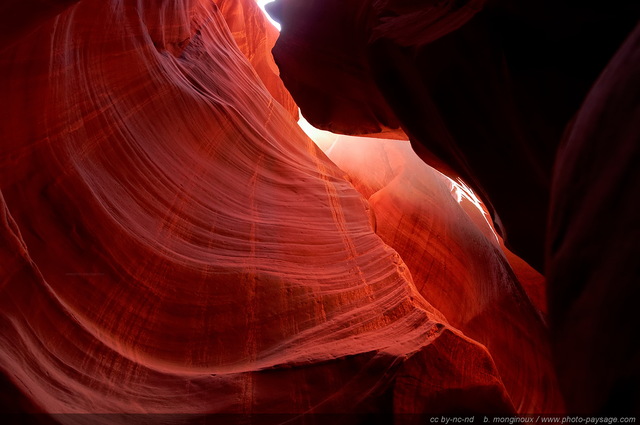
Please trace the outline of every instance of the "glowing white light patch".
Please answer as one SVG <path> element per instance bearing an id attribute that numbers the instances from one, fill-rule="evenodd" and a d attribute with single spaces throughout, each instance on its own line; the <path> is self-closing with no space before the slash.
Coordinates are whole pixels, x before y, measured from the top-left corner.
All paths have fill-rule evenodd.
<path id="1" fill-rule="evenodd" d="M 472 189 L 468 186 L 459 178 L 455 181 L 446 176 L 451 185 L 451 193 L 458 203 L 462 203 L 463 199 L 469 202 L 481 213 L 497 242 L 499 243 L 499 239 L 495 231 L 488 213 L 484 207 L 482 202 L 475 194 Z"/>
<path id="2" fill-rule="evenodd" d="M 265 10 L 265 5 L 274 1 L 275 0 L 256 0 L 258 5 L 268 19 L 277 29 L 279 32 L 281 29 L 281 27 L 279 23 L 273 20 Z"/>
<path id="3" fill-rule="evenodd" d="M 302 115 L 301 111 L 299 109 L 299 119 L 298 124 L 307 135 L 328 155 L 333 145 L 338 139 L 339 135 L 332 133 L 328 131 L 318 129 L 312 126 Z"/>

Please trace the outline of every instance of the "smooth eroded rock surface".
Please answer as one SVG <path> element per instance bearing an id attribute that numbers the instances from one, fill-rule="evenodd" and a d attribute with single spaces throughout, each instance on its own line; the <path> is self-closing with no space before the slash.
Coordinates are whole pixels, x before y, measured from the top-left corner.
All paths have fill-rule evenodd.
<path id="1" fill-rule="evenodd" d="M 511 253 L 506 252 L 501 240 L 492 227 L 489 214 L 470 189 L 460 182 L 456 183 L 422 162 L 412 150 L 408 141 L 367 139 L 336 135 L 331 139 L 319 139 L 319 144 L 336 164 L 347 173 L 354 186 L 368 199 L 375 216 L 376 233 L 399 253 L 411 271 L 417 288 L 430 303 L 445 315 L 451 324 L 489 349 L 514 404 L 521 413 L 559 412 L 563 409 L 553 369 L 545 317 L 544 278 Z"/>
<path id="2" fill-rule="evenodd" d="M 0 104 L 0 129 L 4 141 L 0 149 L 1 231 L 0 366 L 10 390 L 21 392 L 25 408 L 52 413 L 316 413 L 422 411 L 431 404 L 413 405 L 406 395 L 414 392 L 454 404 L 457 397 L 473 400 L 479 387 L 501 413 L 514 410 L 487 348 L 461 333 L 420 294 L 403 259 L 374 233 L 369 204 L 294 122 L 290 113 L 266 89 L 274 89 L 260 66 L 253 68 L 245 56 L 264 34 L 246 29 L 247 44 L 241 44 L 243 25 L 236 26 L 238 9 L 195 0 L 157 2 L 81 1 L 14 40 L 0 58 L 0 86 L 7 102 Z M 96 417 L 60 416 L 60 421 L 93 421 Z M 220 10 L 234 10 L 228 23 Z"/>
<path id="3" fill-rule="evenodd" d="M 308 121 L 317 127 L 343 134 L 362 134 L 379 132 L 382 128 L 401 129 L 408 135 L 420 157 L 430 165 L 452 178 L 462 177 L 486 202 L 499 232 L 514 253 L 542 272 L 550 186 L 555 153 L 565 128 L 598 75 L 640 17 L 639 2 L 629 0 L 592 4 L 550 0 L 514 2 L 504 1 L 407 1 L 359 0 L 346 3 L 339 0 L 277 0 L 270 10 L 281 23 L 283 29 L 273 52 L 283 79 Z"/>

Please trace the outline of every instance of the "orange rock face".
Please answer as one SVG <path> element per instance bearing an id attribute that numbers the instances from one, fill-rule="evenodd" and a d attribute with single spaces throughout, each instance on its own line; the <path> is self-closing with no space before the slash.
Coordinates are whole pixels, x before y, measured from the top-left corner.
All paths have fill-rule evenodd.
<path id="1" fill-rule="evenodd" d="M 279 76 L 279 71 L 271 54 L 271 50 L 278 36 L 278 32 L 275 27 L 268 22 L 256 2 L 249 0 L 217 0 L 216 2 L 240 50 L 247 58 L 272 96 L 297 120 L 298 116 L 298 107 L 294 102 Z"/>
<path id="2" fill-rule="evenodd" d="M 323 413 L 346 423 L 370 423 L 372 413 L 379 423 L 421 423 L 423 414 L 499 414 L 561 412 L 563 407 L 550 357 L 542 276 L 505 249 L 484 207 L 469 189 L 426 166 L 405 142 L 395 140 L 333 141 L 322 151 L 296 123 L 297 109 L 269 52 L 277 36 L 251 0 L 85 1 L 54 2 L 30 14 L 33 4 L 10 2 L 4 7 L 16 17 L 0 40 L 0 84 L 5 101 L 0 104 L 0 333 L 0 406 L 3 412 L 77 413 L 216 414 L 225 423 L 317 422 Z M 397 137 L 414 134 L 382 89 L 368 93 L 379 77 L 352 72 L 369 53 L 349 31 L 367 27 L 371 14 L 365 1 L 346 3 L 343 18 L 356 13 L 358 25 L 332 35 L 331 42 L 343 40 L 351 56 L 321 57 L 322 66 L 346 64 L 348 80 L 336 79 L 328 92 L 301 71 L 302 103 L 327 116 L 314 119 L 348 132 Z M 426 16 L 417 3 L 377 2 L 377 6 L 395 13 L 388 29 L 399 46 L 419 35 L 420 46 L 466 27 L 484 2 L 446 3 Z M 48 419 L 65 423 L 117 423 L 121 417 L 58 415 Z M 130 420 L 181 423 L 196 416 L 137 416 Z M 335 17 L 328 8 L 306 30 Z M 288 70 L 284 82 L 290 84 L 301 69 Z M 335 95 L 349 106 L 333 108 Z"/>
<path id="3" fill-rule="evenodd" d="M 640 324 L 635 315 L 621 317 L 638 303 L 637 284 L 640 276 L 635 259 L 640 253 L 638 230 L 639 204 L 631 193 L 637 192 L 638 126 L 634 117 L 638 110 L 637 34 L 630 35 L 640 18 L 640 3 L 631 1 L 595 4 L 555 1 L 413 1 L 355 0 L 346 5 L 340 1 L 277 0 L 270 10 L 281 22 L 282 32 L 273 51 L 283 79 L 308 121 L 323 128 L 346 134 L 373 133 L 386 126 L 403 130 L 421 159 L 455 180 L 461 176 L 485 202 L 497 229 L 510 250 L 547 276 L 555 365 L 571 412 L 596 414 L 637 413 L 640 402 L 639 350 L 634 341 Z M 414 223 L 432 218 L 407 214 L 411 209 L 406 201 L 400 206 L 392 202 L 382 207 L 392 228 L 383 230 L 406 246 L 425 246 Z M 505 251 L 531 300 L 544 311 L 538 277 L 520 259 Z M 417 274 L 410 255 L 388 240 Z M 453 321 L 454 316 L 435 299 L 430 300 Z M 396 223 L 405 219 L 408 232 Z M 620 53 L 611 58 L 629 36 Z M 416 201 L 413 195 L 398 198 Z M 464 275 L 458 268 L 452 274 Z"/>
<path id="4" fill-rule="evenodd" d="M 166 2 L 165 7 L 137 2 L 107 3 L 95 1 L 75 4 L 7 47 L 0 64 L 3 92 L 16 101 L 2 104 L 2 133 L 6 138 L 1 153 L 3 270 L 0 324 L 0 368 L 34 410 L 52 413 L 260 413 L 421 412 L 429 406 L 413 405 L 410 393 L 450 400 L 447 409 L 470 406 L 481 411 L 511 412 L 513 408 L 488 350 L 449 324 L 419 293 L 403 260 L 372 231 L 369 205 L 295 123 L 290 112 L 273 98 L 237 45 L 219 8 L 208 2 Z M 442 363 L 423 364 L 421 358 L 444 356 Z M 491 402 L 478 405 L 478 396 Z"/>
<path id="5" fill-rule="evenodd" d="M 512 400 L 519 412 L 561 412 L 562 405 L 555 378 L 546 328 L 540 307 L 544 299 L 538 292 L 545 289 L 542 277 L 525 264 L 515 263 L 520 275 L 515 274 L 502 248 L 501 241 L 491 226 L 488 213 L 471 192 L 423 163 L 412 150 L 408 141 L 371 139 L 338 136 L 321 144 L 328 156 L 347 173 L 354 186 L 367 198 L 375 215 L 376 233 L 400 254 L 412 273 L 416 286 L 422 295 L 448 319 L 449 323 L 489 349 Z M 528 295 L 519 277 L 533 293 Z M 522 364 L 533 365 L 523 369 Z"/>
<path id="6" fill-rule="evenodd" d="M 273 51 L 284 81 L 309 122 L 317 127 L 343 134 L 357 135 L 399 128 L 407 134 L 419 156 L 430 165 L 453 178 L 460 177 L 486 202 L 498 230 L 512 250 L 540 272 L 544 269 L 543 258 L 551 176 L 556 151 L 565 128 L 592 84 L 640 17 L 638 2 L 626 0 L 610 4 L 604 9 L 593 5 L 561 4 L 553 0 L 526 0 L 514 4 L 508 1 L 444 0 L 329 0 L 323 1 L 277 0 L 270 9 L 282 24 L 282 32 Z"/>

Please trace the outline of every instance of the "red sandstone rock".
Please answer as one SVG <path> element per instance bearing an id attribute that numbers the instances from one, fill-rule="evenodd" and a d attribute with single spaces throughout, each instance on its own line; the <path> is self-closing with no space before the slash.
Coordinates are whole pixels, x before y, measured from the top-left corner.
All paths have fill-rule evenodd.
<path id="1" fill-rule="evenodd" d="M 249 61 L 272 96 L 297 120 L 298 116 L 298 108 L 279 76 L 279 71 L 272 56 L 271 52 L 279 33 L 276 28 L 264 19 L 263 13 L 254 0 L 217 0 L 216 2 L 239 48 Z"/>
<path id="2" fill-rule="evenodd" d="M 401 127 L 411 140 L 417 153 L 426 162 L 452 178 L 461 177 L 485 200 L 499 231 L 511 249 L 539 271 L 543 271 L 543 255 L 552 165 L 562 132 L 593 82 L 640 16 L 639 2 L 629 0 L 603 4 L 591 4 L 550 0 L 517 2 L 376 0 L 339 1 L 278 0 L 272 8 L 282 27 L 282 33 L 273 51 L 284 81 L 307 119 L 316 126 L 342 134 L 361 134 L 387 127 Z"/>
<path id="3" fill-rule="evenodd" d="M 0 87 L 7 101 L 0 104 L 0 131 L 4 141 L 0 149 L 0 258 L 3 271 L 0 282 L 0 369 L 34 409 L 50 413 L 288 413 L 427 412 L 438 399 L 454 410 L 458 407 L 514 412 L 489 351 L 453 327 L 419 293 L 403 260 L 372 231 L 368 203 L 293 121 L 289 112 L 273 99 L 239 48 L 218 8 L 208 1 L 108 2 L 84 0 L 11 42 L 0 58 Z M 60 421 L 95 421 L 100 418 L 63 416 Z M 413 405 L 411 394 L 419 394 L 422 401 Z M 482 399 L 482 407 L 469 403 Z"/>
<path id="4" fill-rule="evenodd" d="M 339 155 L 338 143 L 328 153 L 343 169 L 330 162 L 294 123 L 295 106 L 276 77 L 278 72 L 266 52 L 274 37 L 251 3 L 230 1 L 104 1 L 58 2 L 30 13 L 31 3 L 5 5 L 17 16 L 0 40 L 0 86 L 7 101 L 0 104 L 0 361 L 3 409 L 55 412 L 220 413 L 336 413 L 415 414 L 544 412 L 560 409 L 545 336 L 540 276 L 504 249 L 484 214 L 465 198 L 455 202 L 450 182 L 418 161 L 406 143 L 372 141 L 359 156 Z M 317 124 L 347 132 L 401 136 L 406 129 L 420 155 L 453 176 L 462 175 L 486 191 L 502 216 L 506 200 L 529 201 L 510 210 L 526 209 L 538 221 L 540 176 L 526 173 L 549 164 L 549 146 L 531 154 L 519 138 L 518 117 L 545 104 L 537 98 L 516 114 L 509 96 L 519 100 L 527 68 L 505 47 L 510 73 L 504 73 L 491 38 L 511 16 L 525 17 L 524 9 L 478 12 L 479 2 L 441 2 L 427 14 L 423 2 L 377 2 L 374 10 L 364 2 L 306 2 L 280 2 L 285 32 L 283 57 L 285 79 Z M 635 122 L 614 111 L 636 111 L 637 33 L 602 77 L 569 132 L 556 175 L 549 256 L 552 308 L 561 381 L 567 393 L 580 386 L 569 400 L 570 411 L 633 411 L 637 397 L 637 350 L 629 338 L 638 322 L 621 316 L 635 307 L 637 212 L 633 202 L 636 139 Z M 561 112 L 548 135 L 558 131 L 572 107 L 564 94 L 550 111 Z M 319 41 L 345 49 L 337 56 L 330 49 L 315 58 L 312 46 Z M 497 151 L 515 153 L 508 164 L 484 144 L 498 134 Z M 506 226 L 515 230 L 529 224 L 516 214 Z M 290 56 L 292 34 L 299 38 L 298 57 Z M 315 12 L 314 20 L 300 20 L 297 9 Z M 592 51 L 601 53 L 611 47 L 613 35 Z M 499 85 L 504 75 L 514 76 L 514 88 Z M 604 171 L 592 161 L 612 157 Z M 628 183 L 631 189 L 619 197 L 611 195 Z M 588 196 L 565 197 L 573 189 Z M 378 22 L 380 10 L 394 11 Z M 243 422 L 246 416 L 230 416 L 229 421 Z M 420 417 L 398 416 L 400 423 Z M 584 167 L 595 171 L 580 179 Z"/>
<path id="5" fill-rule="evenodd" d="M 424 163 L 418 158 L 407 141 L 366 139 L 335 135 L 332 140 L 319 141 L 327 154 L 348 176 L 350 181 L 369 201 L 375 217 L 376 233 L 401 255 L 411 272 L 418 290 L 430 303 L 445 315 L 451 324 L 488 348 L 512 400 L 520 413 L 561 412 L 563 408 L 555 377 L 545 321 L 538 307 L 544 311 L 544 279 L 513 254 L 505 255 L 501 241 L 493 229 L 487 212 L 473 195 Z M 507 257 L 515 263 L 516 275 Z M 518 277 L 527 285 L 526 292 Z"/>
<path id="6" fill-rule="evenodd" d="M 494 215 L 495 224 L 515 253 L 543 272 L 543 251 L 546 242 L 550 306 L 556 363 L 570 412 L 598 414 L 637 413 L 640 376 L 636 336 L 639 325 L 633 312 L 638 301 L 638 216 L 638 126 L 637 31 L 596 83 L 596 79 L 640 17 L 640 2 L 624 1 L 598 4 L 556 1 L 488 2 L 478 11 L 479 1 L 439 2 L 440 9 L 431 2 L 360 0 L 345 7 L 338 1 L 278 0 L 273 9 L 284 29 L 274 51 L 283 79 L 306 116 L 314 124 L 346 134 L 358 134 L 384 126 L 401 126 L 420 158 L 452 178 L 463 177 L 485 201 Z M 397 222 L 413 209 L 397 202 L 397 194 L 412 189 L 398 184 L 403 190 L 388 190 L 396 202 L 385 204 L 383 210 L 396 212 L 395 216 L 378 216 L 377 223 Z M 367 179 L 358 189 L 375 199 L 371 188 L 383 181 L 388 168 L 367 170 Z M 420 233 L 411 227 L 430 216 L 409 217 L 401 243 L 419 247 Z M 540 279 L 508 252 L 518 276 L 529 274 L 534 281 Z M 543 294 L 535 282 L 526 286 L 532 300 L 539 306 Z M 420 275 L 410 257 L 395 245 L 418 280 Z M 433 301 L 454 324 L 454 314 L 437 304 L 437 296 Z M 305 25 L 315 16 L 322 16 L 321 24 Z M 572 120 L 589 89 L 595 84 L 576 117 Z M 393 225 L 385 231 L 393 235 L 402 232 Z M 433 21 L 425 18 L 429 13 L 439 18 Z M 386 13 L 382 6 L 394 8 L 393 13 Z M 556 159 L 562 133 L 566 133 Z M 462 273 L 457 266 L 451 274 Z"/>

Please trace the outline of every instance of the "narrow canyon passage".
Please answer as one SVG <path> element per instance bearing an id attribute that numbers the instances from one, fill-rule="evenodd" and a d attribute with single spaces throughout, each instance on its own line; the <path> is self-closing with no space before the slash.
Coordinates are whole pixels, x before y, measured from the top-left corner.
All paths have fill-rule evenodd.
<path id="1" fill-rule="evenodd" d="M 0 103 L 0 201 L 2 208 L 0 263 L 0 412 L 38 423 L 187 423 L 212 416 L 220 423 L 417 423 L 426 415 L 636 414 L 639 403 L 638 318 L 630 315 L 638 299 L 638 204 L 640 34 L 635 5 L 619 5 L 598 18 L 585 5 L 572 21 L 569 4 L 551 16 L 546 2 L 536 10 L 477 0 L 457 2 L 279 0 L 266 7 L 281 24 L 280 34 L 253 0 L 10 1 L 1 7 L 0 80 L 4 101 Z M 514 21 L 535 29 L 563 20 L 584 39 L 595 24 L 615 25 L 592 50 L 589 61 L 574 53 L 582 72 L 570 78 L 569 69 L 552 61 L 537 69 L 515 51 L 507 36 L 518 36 Z M 563 32 L 551 25 L 543 46 Z M 551 91 L 535 94 L 543 75 Z"/>

